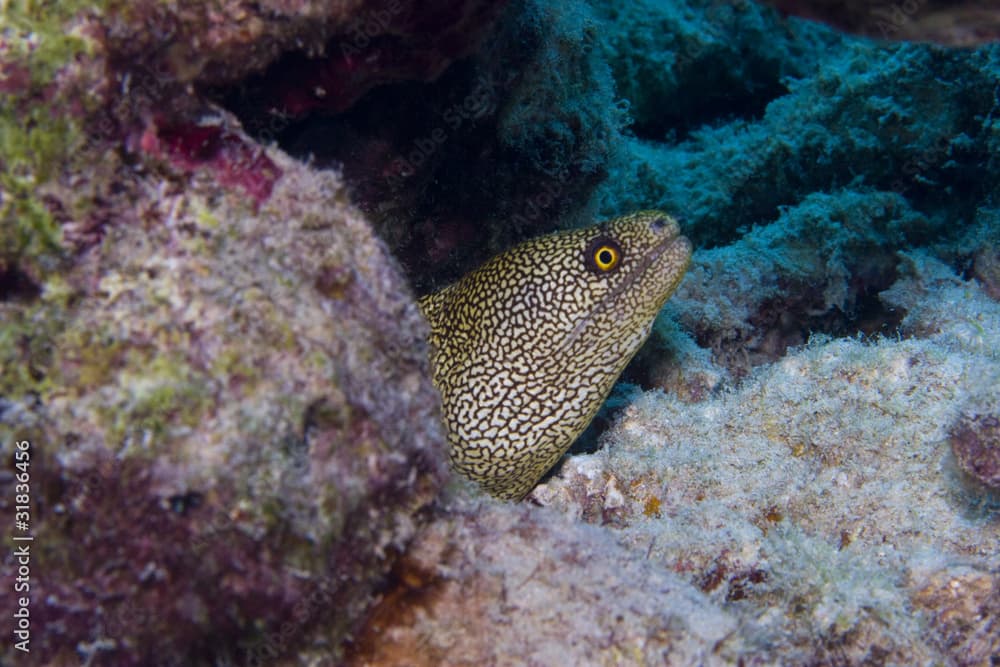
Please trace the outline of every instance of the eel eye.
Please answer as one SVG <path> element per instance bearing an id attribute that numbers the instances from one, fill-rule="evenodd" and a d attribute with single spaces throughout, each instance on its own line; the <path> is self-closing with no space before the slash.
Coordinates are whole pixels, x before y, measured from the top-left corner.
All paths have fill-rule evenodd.
<path id="1" fill-rule="evenodd" d="M 597 249 L 594 255 L 594 260 L 597 267 L 603 271 L 608 271 L 612 269 L 617 265 L 619 258 L 617 250 L 613 247 L 608 245 L 604 245 Z"/>
<path id="2" fill-rule="evenodd" d="M 608 238 L 598 238 L 589 247 L 587 253 L 587 264 L 591 270 L 598 274 L 603 274 L 611 272 L 617 268 L 620 262 L 622 253 L 621 248 L 616 242 Z"/>

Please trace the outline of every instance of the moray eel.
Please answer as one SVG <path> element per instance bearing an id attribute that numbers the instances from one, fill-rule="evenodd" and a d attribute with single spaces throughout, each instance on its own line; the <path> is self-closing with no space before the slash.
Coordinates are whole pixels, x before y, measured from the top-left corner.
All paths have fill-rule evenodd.
<path id="1" fill-rule="evenodd" d="M 588 425 L 626 365 L 649 335 L 654 318 L 683 277 L 691 257 L 691 243 L 679 233 L 678 222 L 660 211 L 641 211 L 584 229 L 565 231 L 530 240 L 493 258 L 452 285 L 420 299 L 420 306 L 430 324 L 432 378 L 440 393 L 452 467 L 500 499 L 522 499 Z"/>

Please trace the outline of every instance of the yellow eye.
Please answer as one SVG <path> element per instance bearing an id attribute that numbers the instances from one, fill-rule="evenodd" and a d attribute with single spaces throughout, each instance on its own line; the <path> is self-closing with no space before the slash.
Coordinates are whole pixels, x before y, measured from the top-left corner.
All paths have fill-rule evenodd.
<path id="1" fill-rule="evenodd" d="M 602 244 L 594 252 L 593 257 L 594 265 L 600 270 L 606 272 L 615 268 L 619 262 L 620 256 L 618 249 L 610 244 Z"/>
<path id="2" fill-rule="evenodd" d="M 617 241 L 606 234 L 592 240 L 586 248 L 583 259 L 587 269 L 592 273 L 600 276 L 611 273 L 618 268 L 623 256 L 622 248 Z"/>

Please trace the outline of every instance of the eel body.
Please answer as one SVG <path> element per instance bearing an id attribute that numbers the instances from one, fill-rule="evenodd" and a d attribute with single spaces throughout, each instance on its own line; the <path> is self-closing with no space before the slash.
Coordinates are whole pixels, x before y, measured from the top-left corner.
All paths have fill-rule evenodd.
<path id="1" fill-rule="evenodd" d="M 659 211 L 641 211 L 586 228 L 561 232 L 530 240 L 494 258 L 448 287 L 421 299 L 420 305 L 431 326 L 433 381 L 440 391 L 453 468 L 499 498 L 522 499 L 590 422 L 626 365 L 649 335 L 654 318 L 680 282 L 689 263 L 692 249 L 673 218 Z"/>

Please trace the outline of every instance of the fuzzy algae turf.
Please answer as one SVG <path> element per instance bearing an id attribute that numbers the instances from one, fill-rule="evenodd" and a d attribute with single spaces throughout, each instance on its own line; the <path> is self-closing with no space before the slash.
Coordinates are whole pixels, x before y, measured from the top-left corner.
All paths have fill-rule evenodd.
<path id="1" fill-rule="evenodd" d="M 322 37 L 354 17 L 353 10 L 297 6 L 298 23 L 254 15 L 246 18 L 269 33 L 258 41 L 218 3 L 9 2 L 0 9 L 0 457 L 12 463 L 12 442 L 32 442 L 32 504 L 45 510 L 32 518 L 36 544 L 32 593 L 33 657 L 44 664 L 147 664 L 154 659 L 190 664 L 267 662 L 293 646 L 308 653 L 307 637 L 321 618 L 336 616 L 320 630 L 334 652 L 368 605 L 373 587 L 422 520 L 416 514 L 434 497 L 446 474 L 444 442 L 426 360 L 424 323 L 391 258 L 349 200 L 342 181 L 251 143 L 224 112 L 208 106 L 191 84 L 200 71 L 179 82 L 175 64 L 189 64 L 184 48 L 208 56 L 215 81 L 232 79 L 275 58 L 281 49 L 257 48 L 268 39 L 295 45 L 306 31 Z M 228 18 L 221 25 L 200 20 L 202 8 Z M 12 569 L 0 566 L 0 586 L 12 587 Z M 0 614 L 11 615 L 16 601 L 3 597 Z M 221 133 L 216 144 L 199 140 L 213 131 Z M 0 662 L 14 659 L 8 646 Z"/>
<path id="2" fill-rule="evenodd" d="M 85 141 L 82 125 L 83 115 L 95 109 L 101 69 L 96 67 L 68 89 L 61 87 L 55 82 L 70 69 L 86 70 L 86 57 L 93 47 L 91 38 L 73 26 L 73 19 L 85 9 L 92 9 L 95 3 L 59 2 L 16 2 L 4 4 L 0 17 L 0 30 L 4 34 L 0 60 L 0 177 L 0 269 L 16 259 L 35 273 L 50 273 L 63 253 L 61 230 L 44 202 L 45 188 L 68 164 L 82 159 L 79 150 Z"/>
<path id="3" fill-rule="evenodd" d="M 728 639 L 720 653 L 732 662 L 757 654 L 764 665 L 779 661 L 801 665 L 835 647 L 844 664 L 863 664 L 865 655 L 883 652 L 886 664 L 948 664 L 951 656 L 971 657 L 959 664 L 987 664 L 1000 648 L 996 627 L 1000 556 L 1000 495 L 962 473 L 961 453 L 953 453 L 955 425 L 975 414 L 981 423 L 994 420 L 1000 397 L 1000 306 L 946 265 L 923 252 L 903 256 L 900 278 L 881 297 L 907 315 L 900 326 L 904 338 L 853 339 L 816 336 L 807 346 L 789 351 L 779 362 L 758 368 L 742 384 L 692 404 L 661 392 L 647 392 L 629 406 L 603 438 L 600 452 L 570 458 L 557 476 L 533 491 L 532 499 L 593 523 L 612 524 L 622 543 L 669 570 L 684 573 L 712 599 L 746 621 L 752 632 Z M 952 585 L 955 595 L 942 595 Z"/>
<path id="4" fill-rule="evenodd" d="M 444 448 L 421 340 L 422 320 L 378 241 L 338 194 L 340 182 L 275 155 L 285 174 L 268 203 L 253 211 L 239 194 L 223 192 L 207 178 L 171 193 L 163 182 L 122 191 L 146 217 L 112 225 L 95 251 L 45 280 L 39 294 L 2 302 L 0 430 L 4 444 L 29 439 L 45 459 L 34 478 L 40 504 L 68 508 L 72 521 L 40 516 L 35 527 L 47 546 L 37 563 L 49 575 L 38 586 L 32 613 L 46 626 L 63 630 L 40 636 L 32 648 L 58 665 L 75 648 L 108 639 L 120 664 L 143 664 L 155 652 L 188 657 L 193 643 L 220 631 L 255 646 L 274 632 L 274 623 L 314 590 L 325 591 L 310 620 L 328 608 L 345 609 L 344 619 L 356 619 L 367 603 L 368 588 L 389 565 L 385 553 L 404 543 L 415 524 L 409 515 L 432 497 L 444 476 Z M 322 274 L 349 266 L 339 297 L 330 297 L 316 286 Z M 101 559 L 121 558 L 123 570 L 95 584 Z M 138 588 L 138 571 L 151 562 L 164 577 Z M 87 552 L 70 565 L 52 565 L 60 553 Z M 162 610 L 141 623 L 128 611 L 133 608 Z M 114 599 L 80 597 L 79 591 L 95 588 Z M 207 209 L 220 220 L 220 225 L 201 225 Z M 219 588 L 224 576 L 240 579 L 233 589 Z M 112 619 L 94 630 L 92 618 Z"/>
<path id="5" fill-rule="evenodd" d="M 250 203 L 207 169 L 196 174 L 144 152 L 136 139 L 143 102 L 112 81 L 99 6 L 9 3 L 0 17 L 5 41 L 0 46 L 0 448 L 0 459 L 13 462 L 12 442 L 32 442 L 32 503 L 55 511 L 33 515 L 34 551 L 31 614 L 40 629 L 30 649 L 45 664 L 99 663 L 148 664 L 154 657 L 191 664 L 224 654 L 248 663 L 273 646 L 293 608 L 309 607 L 290 630 L 301 637 L 331 608 L 339 620 L 322 629 L 337 645 L 368 604 L 370 589 L 390 565 L 387 553 L 405 543 L 418 521 L 411 516 L 433 497 L 445 474 L 444 449 L 422 341 L 423 323 L 389 256 L 345 196 L 342 182 L 332 174 L 318 175 L 276 153 L 270 157 L 282 175 L 267 201 Z M 325 289 L 328 274 L 343 275 L 336 290 Z M 0 567 L 0 585 L 11 587 L 11 569 Z M 13 598 L 0 601 L 3 615 L 13 614 Z M 127 16 L 115 28 L 128 30 Z M 12 660 L 9 646 L 0 662 Z"/>
<path id="6" fill-rule="evenodd" d="M 626 365 L 649 335 L 654 318 L 682 279 L 691 257 L 691 246 L 673 219 L 658 211 L 642 211 L 583 229 L 561 232 L 529 241 L 495 258 L 452 285 L 422 299 L 421 306 L 430 323 L 434 380 L 442 395 L 443 414 L 451 445 L 450 456 L 453 467 L 497 497 L 520 500 L 564 453 L 592 419 Z"/>

